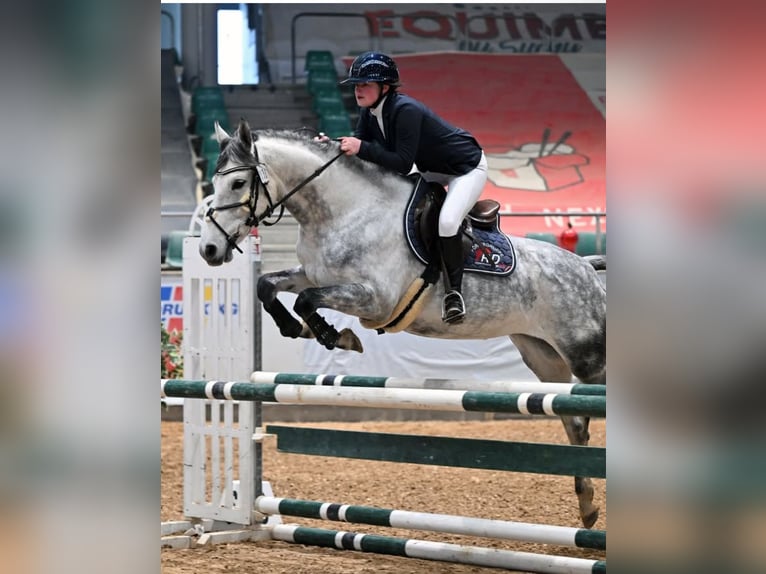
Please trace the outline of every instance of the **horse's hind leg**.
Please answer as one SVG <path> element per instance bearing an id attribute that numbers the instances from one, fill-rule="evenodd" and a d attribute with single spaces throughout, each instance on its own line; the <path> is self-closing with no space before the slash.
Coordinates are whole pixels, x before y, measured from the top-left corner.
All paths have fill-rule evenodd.
<path id="1" fill-rule="evenodd" d="M 524 362 L 542 382 L 572 382 L 572 373 L 568 365 L 557 351 L 548 343 L 540 339 L 525 335 L 510 335 L 511 340 L 520 352 Z M 580 516 L 583 524 L 587 528 L 591 528 L 598 518 L 599 510 L 593 503 L 594 490 L 591 479 L 587 477 L 574 477 L 575 492 L 578 498 Z M 583 417 L 562 416 L 561 419 L 571 445 L 587 446 L 589 440 L 588 419 Z"/>
<path id="2" fill-rule="evenodd" d="M 606 384 L 605 322 L 602 322 L 602 331 L 592 339 L 569 344 L 564 351 L 569 359 L 569 365 L 575 377 L 581 382 L 587 384 Z M 562 417 L 562 421 L 570 441 L 573 444 L 587 445 L 590 437 L 589 432 L 590 417 L 575 416 L 577 417 Z M 585 483 L 576 478 L 575 487 L 580 498 L 580 490 L 584 490 L 586 496 L 592 499 L 593 491 L 590 480 Z M 598 509 L 594 507 L 596 512 L 591 516 L 582 513 L 582 496 L 581 499 L 581 516 L 586 527 L 592 526 L 598 518 Z"/>

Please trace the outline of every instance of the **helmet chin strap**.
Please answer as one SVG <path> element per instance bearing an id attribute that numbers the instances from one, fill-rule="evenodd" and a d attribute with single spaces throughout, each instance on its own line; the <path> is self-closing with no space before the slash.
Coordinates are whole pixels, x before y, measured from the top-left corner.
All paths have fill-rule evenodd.
<path id="1" fill-rule="evenodd" d="M 372 109 L 376 108 L 387 94 L 390 93 L 391 89 L 389 86 L 389 90 L 384 93 L 383 88 L 385 84 L 381 83 L 378 83 L 380 89 L 379 90 L 379 95 L 375 102 L 369 107 Z"/>

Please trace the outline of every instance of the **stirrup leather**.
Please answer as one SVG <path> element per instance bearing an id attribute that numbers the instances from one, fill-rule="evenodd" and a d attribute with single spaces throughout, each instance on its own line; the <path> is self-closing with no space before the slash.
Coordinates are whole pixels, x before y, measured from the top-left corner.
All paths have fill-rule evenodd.
<path id="1" fill-rule="evenodd" d="M 462 322 L 465 316 L 465 305 L 461 292 L 454 290 L 450 290 L 444 297 L 443 301 L 442 316 L 442 321 L 451 324 Z"/>

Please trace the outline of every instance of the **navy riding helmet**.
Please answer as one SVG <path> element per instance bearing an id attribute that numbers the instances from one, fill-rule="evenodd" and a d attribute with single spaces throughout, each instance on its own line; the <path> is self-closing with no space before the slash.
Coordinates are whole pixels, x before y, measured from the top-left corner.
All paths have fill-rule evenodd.
<path id="1" fill-rule="evenodd" d="M 353 62 L 349 71 L 348 78 L 340 82 L 341 85 L 373 82 L 387 84 L 395 87 L 400 85 L 398 67 L 392 58 L 383 53 L 370 51 L 357 56 Z"/>

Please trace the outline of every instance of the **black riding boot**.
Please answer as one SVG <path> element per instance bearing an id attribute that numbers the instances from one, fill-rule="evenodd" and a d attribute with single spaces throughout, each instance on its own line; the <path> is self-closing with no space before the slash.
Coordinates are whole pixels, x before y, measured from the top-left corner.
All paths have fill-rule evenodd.
<path id="1" fill-rule="evenodd" d="M 465 306 L 461 291 L 463 268 L 463 254 L 462 237 L 460 233 L 449 237 L 439 237 L 445 276 L 445 289 L 446 293 L 443 301 L 442 320 L 447 323 L 454 324 L 462 322 L 465 315 Z"/>

